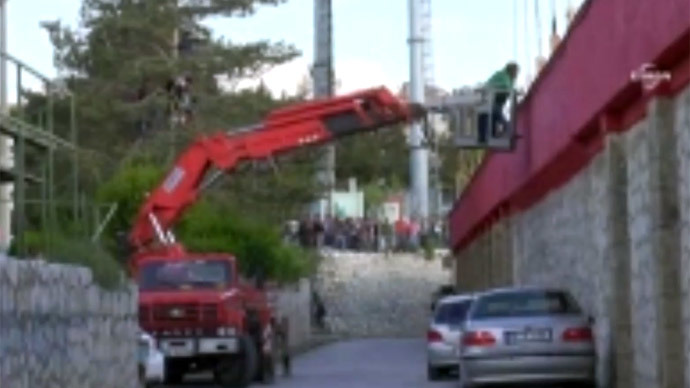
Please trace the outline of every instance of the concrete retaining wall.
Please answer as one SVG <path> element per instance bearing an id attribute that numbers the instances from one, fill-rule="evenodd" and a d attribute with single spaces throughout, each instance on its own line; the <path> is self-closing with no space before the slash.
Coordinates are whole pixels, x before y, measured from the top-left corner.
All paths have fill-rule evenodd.
<path id="1" fill-rule="evenodd" d="M 79 388 L 133 388 L 137 385 L 136 352 L 138 327 L 136 316 L 137 293 L 135 287 L 114 291 L 105 291 L 93 284 L 91 272 L 87 269 L 70 266 L 50 264 L 40 261 L 29 261 L 0 258 L 0 386 L 11 388 L 62 387 Z"/>
<path id="2" fill-rule="evenodd" d="M 600 387 L 673 388 L 690 387 L 690 101 L 690 88 L 674 99 L 656 99 L 649 105 L 647 117 L 624 134 L 608 136 L 604 150 L 581 172 L 566 185 L 550 194 L 537 205 L 502 222 L 457 255 L 456 282 L 465 290 L 480 290 L 506 284 L 533 284 L 559 286 L 568 288 L 596 320 L 597 349 L 599 354 L 598 375 Z"/>
<path id="3" fill-rule="evenodd" d="M 451 271 L 443 268 L 441 257 L 429 261 L 414 254 L 393 254 L 389 256 L 382 254 L 335 252 L 325 252 L 326 258 L 320 268 L 315 285 L 324 302 L 327 312 L 327 323 L 331 331 L 337 335 L 352 337 L 382 336 L 387 337 L 419 337 L 424 335 L 428 323 L 431 295 L 440 285 L 451 282 Z"/>

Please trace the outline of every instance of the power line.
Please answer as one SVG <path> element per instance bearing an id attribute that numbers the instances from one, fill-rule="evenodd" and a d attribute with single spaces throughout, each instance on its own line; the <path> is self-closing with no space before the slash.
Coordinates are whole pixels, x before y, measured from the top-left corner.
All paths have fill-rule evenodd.
<path id="1" fill-rule="evenodd" d="M 537 53 L 538 57 L 542 57 L 542 46 L 541 25 L 541 21 L 539 7 L 539 1 L 535 1 L 534 3 L 535 11 L 535 22 L 536 26 L 535 26 L 537 38 Z"/>
<path id="2" fill-rule="evenodd" d="M 523 0 L 524 8 L 524 12 L 523 16 L 524 20 L 524 39 L 525 45 L 524 50 L 526 57 L 526 84 L 528 84 L 532 81 L 530 79 L 531 77 L 531 62 L 532 64 L 531 55 L 531 51 L 529 48 L 529 30 L 528 19 L 529 9 L 528 4 L 529 0 Z"/>
<path id="3" fill-rule="evenodd" d="M 513 3 L 513 48 L 514 52 L 513 53 L 513 57 L 515 61 L 518 61 L 518 18 L 517 13 L 518 15 L 517 9 L 518 7 L 517 2 L 518 0 L 514 0 Z"/>

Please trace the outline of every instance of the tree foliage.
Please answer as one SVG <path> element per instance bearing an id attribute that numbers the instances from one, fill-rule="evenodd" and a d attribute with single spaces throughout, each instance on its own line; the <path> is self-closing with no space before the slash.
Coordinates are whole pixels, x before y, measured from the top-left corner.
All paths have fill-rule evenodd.
<path id="1" fill-rule="evenodd" d="M 241 269 L 248 274 L 262 273 L 270 278 L 286 282 L 297 280 L 311 271 L 315 262 L 315 255 L 296 247 L 283 245 L 280 228 L 260 217 L 252 217 L 238 210 L 236 203 L 214 195 L 205 198 L 190 209 L 179 223 L 175 231 L 188 249 L 197 252 L 224 252 L 233 254 L 238 258 Z M 117 203 L 119 208 L 117 215 L 109 224 L 107 235 L 115 235 L 120 231 L 127 230 L 145 196 L 160 181 L 164 174 L 163 169 L 145 160 L 137 160 L 129 163 L 121 168 L 118 173 L 99 190 L 98 196 L 103 202 Z M 111 245 L 116 242 L 111 240 Z"/>
<path id="2" fill-rule="evenodd" d="M 339 142 L 336 147 L 336 172 L 338 177 L 345 179 L 352 177 L 356 177 L 362 186 L 371 183 L 380 183 L 385 186 L 395 188 L 406 187 L 408 182 L 408 152 L 405 134 L 401 126 L 388 127 L 378 131 L 351 137 Z"/>
<path id="3" fill-rule="evenodd" d="M 239 99 L 245 103 L 237 104 L 238 96 L 221 92 L 218 79 L 228 80 L 256 76 L 270 67 L 294 58 L 298 53 L 295 49 L 282 43 L 261 42 L 236 44 L 229 40 L 213 37 L 210 30 L 201 23 L 202 17 L 220 15 L 244 15 L 253 12 L 257 4 L 274 4 L 278 1 L 253 0 L 183 1 L 162 0 L 139 1 L 131 0 L 85 0 L 82 7 L 82 28 L 78 30 L 63 26 L 58 22 L 49 23 L 47 27 L 55 47 L 55 64 L 69 77 L 69 84 L 79 97 L 81 144 L 88 148 L 97 149 L 118 157 L 126 155 L 132 143 L 143 136 L 139 124 L 145 118 L 154 121 L 153 130 L 169 130 L 169 96 L 165 87 L 171 79 L 185 73 L 193 78 L 193 94 L 197 101 L 197 113 L 195 122 L 183 129 L 187 131 L 206 131 L 243 121 L 254 121 L 256 112 L 270 109 L 271 105 L 266 106 L 260 90 L 258 98 L 253 99 L 245 93 Z M 239 109 L 250 106 L 247 113 Z"/>
<path id="4" fill-rule="evenodd" d="M 79 29 L 63 26 L 58 22 L 48 23 L 47 28 L 55 47 L 55 64 L 66 76 L 68 84 L 78 97 L 78 116 L 81 146 L 106 156 L 107 166 L 100 165 L 97 174 L 103 180 L 114 174 L 124 161 L 144 157 L 166 166 L 195 138 L 206 132 L 226 131 L 258 122 L 271 110 L 298 100 L 301 96 L 275 100 L 263 86 L 253 90 L 227 91 L 221 85 L 230 85 L 238 79 L 257 76 L 271 67 L 289 60 L 300 54 L 293 47 L 282 42 L 267 42 L 236 43 L 223 37 L 214 37 L 209 29 L 202 24 L 203 18 L 221 16 L 250 16 L 259 6 L 281 4 L 280 0 L 84 0 L 81 11 L 82 23 Z M 290 158 L 281 159 L 281 178 L 271 180 L 272 190 L 262 190 L 271 201 L 289 203 L 304 200 L 314 187 L 312 162 L 319 152 L 307 151 Z M 186 74 L 192 79 L 191 93 L 195 101 L 193 121 L 180 126 L 173 126 L 169 120 L 171 113 L 170 95 L 166 87 L 171 79 Z M 262 195 L 254 190 L 242 193 L 243 185 L 230 185 L 238 197 L 254 199 L 258 203 L 263 202 Z M 243 183 L 255 179 L 257 168 L 243 170 L 232 180 Z M 102 182 L 91 182 L 94 190 Z M 93 166 L 90 159 L 83 166 Z M 150 124 L 143 130 L 142 122 Z"/>
<path id="5" fill-rule="evenodd" d="M 102 237 L 111 254 L 117 254 L 115 236 L 119 232 L 127 232 L 147 192 L 152 190 L 177 156 L 197 137 L 218 131 L 231 132 L 235 128 L 257 123 L 272 109 L 301 100 L 301 95 L 276 98 L 263 86 L 254 89 L 236 90 L 232 87 L 237 80 L 256 76 L 299 55 L 295 48 L 282 42 L 261 41 L 242 43 L 214 35 L 202 22 L 209 17 L 248 17 L 261 6 L 281 4 L 281 0 L 82 0 L 80 27 L 76 28 L 55 22 L 45 24 L 55 49 L 54 60 L 66 85 L 76 96 L 76 118 L 79 130 L 79 172 L 81 188 L 93 202 L 118 203 L 118 210 Z M 180 238 L 192 248 L 235 251 L 249 270 L 272 261 L 275 266 L 266 271 L 287 280 L 303 272 L 306 254 L 284 246 L 273 226 L 286 217 L 296 215 L 304 204 L 312 199 L 317 186 L 313 178 L 319 150 L 303 150 L 276 159 L 277 173 L 265 162 L 246 163 L 207 192 L 204 203 L 192 209 L 179 226 Z M 193 119 L 182 124 L 171 121 L 174 107 L 170 84 L 181 76 L 191 81 Z M 56 134 L 69 139 L 69 99 L 58 99 L 54 105 Z M 28 102 L 21 113 L 23 117 L 39 123 L 46 95 L 27 95 Z M 69 158 L 56 165 L 56 174 L 65 190 L 56 190 L 69 196 L 72 172 Z M 45 245 L 40 225 L 30 223 L 34 229 L 26 234 L 38 250 Z M 31 154 L 29 159 L 40 161 L 43 155 Z"/>

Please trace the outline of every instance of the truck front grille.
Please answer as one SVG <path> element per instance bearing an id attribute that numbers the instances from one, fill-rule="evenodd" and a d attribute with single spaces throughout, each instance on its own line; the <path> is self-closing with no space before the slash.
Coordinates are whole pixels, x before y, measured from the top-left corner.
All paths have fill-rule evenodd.
<path id="1" fill-rule="evenodd" d="M 217 321 L 218 309 L 217 305 L 213 304 L 198 304 L 194 303 L 180 304 L 158 304 L 153 306 L 152 311 L 153 321 L 156 323 L 163 323 L 167 322 L 174 323 L 192 322 L 197 323 L 212 323 Z"/>

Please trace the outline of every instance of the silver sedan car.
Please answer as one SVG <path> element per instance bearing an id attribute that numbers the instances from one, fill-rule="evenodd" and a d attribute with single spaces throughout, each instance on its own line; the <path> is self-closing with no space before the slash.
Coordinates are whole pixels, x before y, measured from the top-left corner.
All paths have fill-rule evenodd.
<path id="1" fill-rule="evenodd" d="M 464 388 L 485 384 L 544 383 L 574 383 L 593 388 L 595 379 L 595 351 L 592 324 L 592 320 L 583 314 L 577 303 L 567 291 L 547 288 L 511 288 L 490 291 L 478 295 L 468 314 L 459 348 L 460 368 L 460 386 Z"/>
<path id="2" fill-rule="evenodd" d="M 458 347 L 461 334 L 461 328 L 473 299 L 471 295 L 455 295 L 441 298 L 436 304 L 427 333 L 427 372 L 429 380 L 437 380 L 443 375 L 450 372 L 457 372 L 458 368 Z"/>

